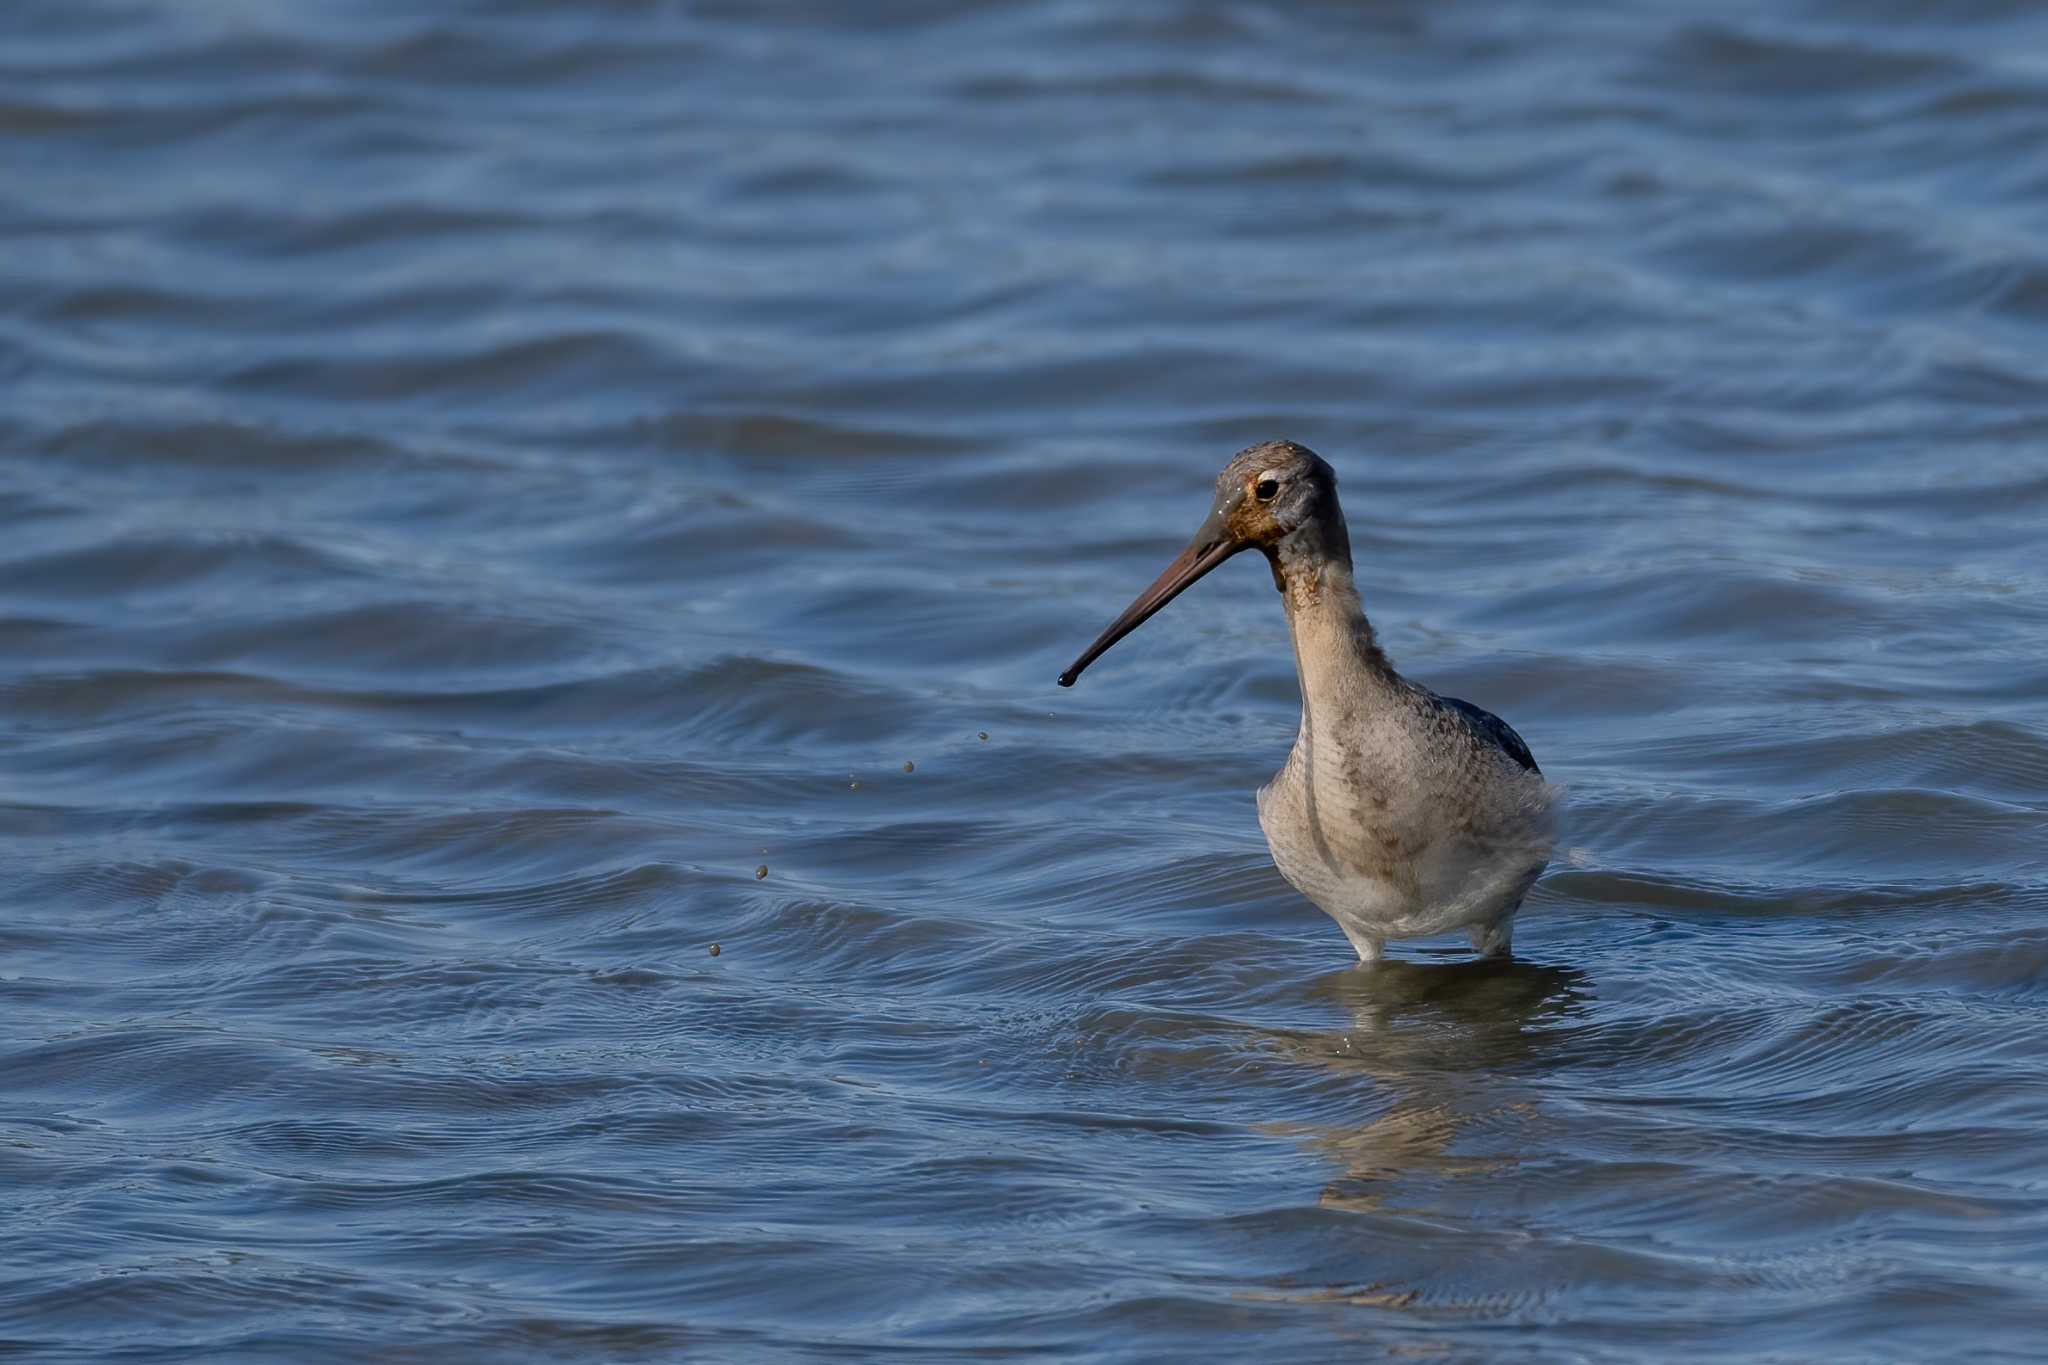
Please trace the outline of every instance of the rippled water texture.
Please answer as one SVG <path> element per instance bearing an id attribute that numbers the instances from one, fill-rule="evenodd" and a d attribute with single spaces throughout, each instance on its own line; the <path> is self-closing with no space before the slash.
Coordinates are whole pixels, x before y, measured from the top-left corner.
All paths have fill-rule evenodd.
<path id="1" fill-rule="evenodd" d="M 0 14 L 0 1349 L 48 1359 L 1056 1359 L 2027 1360 L 2048 1340 L 2048 62 L 2048 19 L 2033 5 L 1220 3 L 131 3 L 17 0 Z M 1232 450 L 1280 434 L 1317 446 L 1339 467 L 1369 610 L 1406 671 L 1510 718 L 1571 797 L 1565 847 L 1522 915 L 1514 966 L 1472 966 L 1461 944 L 1406 945 L 1374 971 L 1271 869 L 1252 806 L 1298 715 L 1282 613 L 1255 558 L 1210 578 L 1065 692 L 1053 677 L 1185 540 Z"/>

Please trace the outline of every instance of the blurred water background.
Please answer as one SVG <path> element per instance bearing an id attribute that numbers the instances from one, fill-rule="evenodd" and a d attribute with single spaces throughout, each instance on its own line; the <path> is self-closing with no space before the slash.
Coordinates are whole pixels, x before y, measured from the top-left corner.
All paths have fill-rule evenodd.
<path id="1" fill-rule="evenodd" d="M 688 3 L 13 0 L 0 26 L 0 1350 L 50 1360 L 1074 1359 L 2021 1360 L 2048 1341 L 2048 216 L 2048 15 L 2022 3 L 1263 4 L 1222 0 Z M 1187 537 L 1228 454 L 1269 435 L 1305 440 L 1339 467 L 1369 611 L 1407 672 L 1507 716 L 1572 796 L 1565 850 L 1522 914 L 1512 968 L 1426 943 L 1373 972 L 1271 869 L 1252 806 L 1298 715 L 1283 618 L 1255 558 L 1218 573 L 1064 693 L 1053 677 Z"/>

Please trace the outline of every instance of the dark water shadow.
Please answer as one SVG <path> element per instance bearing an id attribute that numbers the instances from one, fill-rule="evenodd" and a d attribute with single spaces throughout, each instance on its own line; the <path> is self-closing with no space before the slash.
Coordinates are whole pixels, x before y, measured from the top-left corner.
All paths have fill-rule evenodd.
<path id="1" fill-rule="evenodd" d="M 1419 1178 L 1452 1179 L 1490 1172 L 1512 1164 L 1540 1118 L 1535 1084 L 1545 1055 L 1568 1031 L 1557 1026 L 1585 1012 L 1592 979 L 1581 969 L 1520 961 L 1383 961 L 1331 974 L 1311 982 L 1309 994 L 1340 1006 L 1352 1019 L 1347 1031 L 1287 1036 L 1280 1044 L 1286 1055 L 1339 1076 L 1371 1082 L 1332 1090 L 1333 1108 L 1356 1108 L 1357 1118 L 1268 1125 L 1266 1131 L 1290 1138 L 1338 1168 L 1319 1201 L 1326 1207 L 1379 1210 L 1393 1182 Z"/>
<path id="2" fill-rule="evenodd" d="M 1492 1071 L 1533 1060 L 1551 1034 L 1546 1026 L 1583 1012 L 1591 978 L 1578 968 L 1529 962 L 1462 959 L 1449 962 L 1390 960 L 1358 966 L 1319 978 L 1309 986 L 1310 997 L 1330 1000 L 1351 1016 L 1351 1030 L 1322 1040 L 1332 1044 L 1325 1060 L 1336 1066 L 1351 1061 L 1370 1074 L 1386 1077 L 1414 1072 Z"/>

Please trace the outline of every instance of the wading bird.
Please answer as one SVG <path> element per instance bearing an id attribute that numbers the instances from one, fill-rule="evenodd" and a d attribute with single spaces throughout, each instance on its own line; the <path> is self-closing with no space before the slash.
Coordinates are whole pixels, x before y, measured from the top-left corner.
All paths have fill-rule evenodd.
<path id="1" fill-rule="evenodd" d="M 1297 738 L 1285 765 L 1258 795 L 1259 818 L 1277 868 L 1294 887 L 1336 921 L 1366 963 L 1378 959 L 1387 940 L 1466 931 L 1482 955 L 1510 954 L 1513 916 L 1550 857 L 1558 800 L 1521 737 L 1501 719 L 1466 701 L 1439 695 L 1399 675 L 1379 646 L 1354 584 L 1349 538 L 1330 465 L 1303 445 L 1277 440 L 1253 446 L 1235 456 L 1218 477 L 1215 504 L 1189 545 L 1058 679 L 1070 687 L 1088 665 L 1203 576 L 1242 550 L 1263 551 L 1286 607 L 1303 707 Z"/>

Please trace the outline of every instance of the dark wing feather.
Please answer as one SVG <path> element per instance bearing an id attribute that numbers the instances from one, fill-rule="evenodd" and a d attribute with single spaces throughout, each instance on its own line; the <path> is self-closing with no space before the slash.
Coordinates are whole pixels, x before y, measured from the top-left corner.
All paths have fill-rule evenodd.
<path id="1" fill-rule="evenodd" d="M 1525 769 L 1540 776 L 1541 772 L 1528 746 L 1514 729 L 1495 715 L 1467 701 L 1451 697 L 1439 697 L 1445 705 L 1462 715 L 1477 734 L 1507 754 Z"/>

